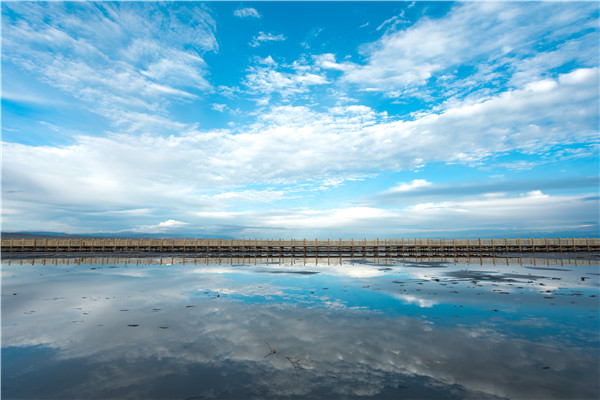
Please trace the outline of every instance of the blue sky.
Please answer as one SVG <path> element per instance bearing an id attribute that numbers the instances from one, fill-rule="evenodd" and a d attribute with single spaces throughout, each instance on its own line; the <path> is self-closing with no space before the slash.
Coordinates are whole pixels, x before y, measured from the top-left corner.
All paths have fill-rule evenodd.
<path id="1" fill-rule="evenodd" d="M 2 231 L 108 232 L 240 237 L 434 237 L 599 235 L 599 43 L 597 2 L 293 2 L 134 2 L 108 3 L 2 2 Z"/>

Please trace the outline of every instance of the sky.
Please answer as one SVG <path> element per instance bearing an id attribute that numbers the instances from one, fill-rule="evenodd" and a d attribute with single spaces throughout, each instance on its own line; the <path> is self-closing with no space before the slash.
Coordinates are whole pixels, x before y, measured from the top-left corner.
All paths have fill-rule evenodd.
<path id="1" fill-rule="evenodd" d="M 595 2 L 2 2 L 2 232 L 20 231 L 244 238 L 350 238 L 599 236 L 599 7 Z"/>

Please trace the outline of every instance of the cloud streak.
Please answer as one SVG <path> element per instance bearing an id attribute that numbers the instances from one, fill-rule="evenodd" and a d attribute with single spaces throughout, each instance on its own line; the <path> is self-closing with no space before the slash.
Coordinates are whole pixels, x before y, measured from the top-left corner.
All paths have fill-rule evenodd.
<path id="1" fill-rule="evenodd" d="M 257 47 L 270 42 L 276 42 L 285 41 L 286 37 L 282 34 L 277 34 L 277 35 L 270 33 L 266 33 L 261 31 L 258 35 L 254 37 L 250 44 L 253 47 Z"/>
<path id="2" fill-rule="evenodd" d="M 254 18 L 261 18 L 261 16 L 256 9 L 252 8 L 243 8 L 239 9 L 236 9 L 233 14 L 237 17 L 241 18 L 245 18 L 249 17 Z"/>
<path id="3" fill-rule="evenodd" d="M 201 55 L 218 48 L 215 36 L 215 22 L 206 10 L 196 5 L 171 3 L 165 13 L 152 3 L 93 4 L 89 3 L 37 3 L 29 4 L 11 3 L 2 7 L 11 10 L 3 15 L 3 58 L 38 76 L 46 83 L 85 102 L 90 110 L 107 118 L 117 127 L 132 132 L 144 131 L 145 126 L 139 124 L 139 117 L 168 119 L 167 108 L 171 101 L 187 101 L 197 98 L 196 94 L 212 89 L 206 78 L 206 64 Z"/>

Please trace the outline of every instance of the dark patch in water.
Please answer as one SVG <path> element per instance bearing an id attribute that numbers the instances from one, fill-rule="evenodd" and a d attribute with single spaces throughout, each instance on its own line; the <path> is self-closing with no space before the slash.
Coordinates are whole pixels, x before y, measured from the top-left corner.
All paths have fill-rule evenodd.
<path id="1" fill-rule="evenodd" d="M 497 275 L 491 274 L 486 271 L 474 271 L 460 270 L 456 271 L 448 272 L 447 275 L 451 277 L 482 281 L 507 282 L 516 282 L 517 279 L 525 279 L 530 280 L 545 279 L 549 278 L 542 276 L 529 275 L 515 274 L 505 274 Z"/>
<path id="2" fill-rule="evenodd" d="M 311 271 L 296 271 L 276 270 L 258 270 L 254 272 L 257 272 L 262 273 L 283 274 L 290 274 L 309 275 L 313 275 L 318 274 L 321 272 Z"/>
<path id="3" fill-rule="evenodd" d="M 405 261 L 403 267 L 412 268 L 445 268 L 447 267 L 447 263 L 441 262 L 413 262 Z"/>
<path id="4" fill-rule="evenodd" d="M 526 267 L 524 268 L 536 270 L 555 271 L 572 271 L 569 269 L 561 268 L 543 267 Z"/>

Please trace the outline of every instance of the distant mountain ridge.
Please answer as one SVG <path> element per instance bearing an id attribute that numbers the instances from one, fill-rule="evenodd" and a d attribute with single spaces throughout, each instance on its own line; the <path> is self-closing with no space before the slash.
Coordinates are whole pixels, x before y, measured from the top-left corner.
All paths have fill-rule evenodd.
<path id="1" fill-rule="evenodd" d="M 162 238 L 166 239 L 173 238 L 210 238 L 233 239 L 233 237 L 216 235 L 211 236 L 207 235 L 178 234 L 156 233 L 121 232 L 115 233 L 99 233 L 77 234 L 71 234 L 60 232 L 1 232 L 0 234 L 2 238 L 15 239 L 33 239 L 37 238 L 41 239 L 48 238 L 119 238 L 158 238 L 158 239 Z"/>

